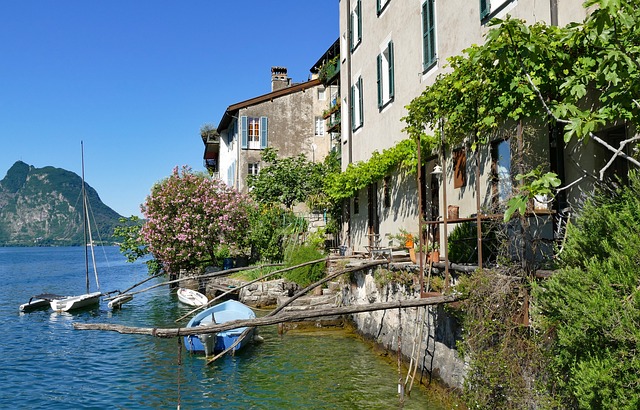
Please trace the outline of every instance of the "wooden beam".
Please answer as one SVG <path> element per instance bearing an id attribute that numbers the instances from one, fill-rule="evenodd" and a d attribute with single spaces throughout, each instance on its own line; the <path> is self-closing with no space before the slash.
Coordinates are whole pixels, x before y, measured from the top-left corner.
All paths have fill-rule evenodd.
<path id="1" fill-rule="evenodd" d="M 132 334 L 147 335 L 162 338 L 171 338 L 190 335 L 214 333 L 247 326 L 255 327 L 272 325 L 280 323 L 301 321 L 321 317 L 343 315 L 391 309 L 408 308 L 449 303 L 460 300 L 459 296 L 455 295 L 442 296 L 387 302 L 323 309 L 312 311 L 282 313 L 272 316 L 246 320 L 239 320 L 194 328 L 167 328 L 161 329 L 157 328 L 135 327 L 105 323 L 74 323 L 73 327 L 77 330 L 91 330 L 112 331 L 124 334 Z"/>

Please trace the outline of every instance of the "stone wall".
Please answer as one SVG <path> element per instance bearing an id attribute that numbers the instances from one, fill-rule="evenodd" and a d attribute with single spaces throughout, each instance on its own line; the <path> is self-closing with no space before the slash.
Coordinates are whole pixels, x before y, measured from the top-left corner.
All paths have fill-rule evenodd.
<path id="1" fill-rule="evenodd" d="M 246 304 L 257 308 L 277 305 L 278 298 L 285 297 L 291 297 L 299 288 L 297 284 L 281 279 L 276 280 L 257 282 L 241 289 L 238 296 L 240 301 Z M 240 287 L 247 282 L 241 280 L 226 278 L 218 278 L 209 280 L 207 287 L 207 296 L 214 297 L 221 287 L 226 287 L 231 289 L 231 286 Z"/>
<path id="2" fill-rule="evenodd" d="M 412 354 L 417 336 L 421 323 L 423 327 L 418 360 L 420 366 L 432 371 L 434 376 L 448 386 L 461 389 L 465 372 L 465 365 L 456 348 L 456 342 L 461 336 L 461 328 L 455 317 L 448 313 L 443 306 L 432 306 L 424 308 L 407 308 L 400 310 L 392 310 L 369 312 L 354 314 L 351 318 L 354 324 L 364 337 L 370 339 L 384 348 L 397 352 L 399 335 L 401 352 L 408 362 Z M 412 286 L 389 283 L 380 288 L 376 283 L 373 270 L 352 273 L 352 282 L 342 287 L 342 304 L 347 305 L 355 305 L 411 299 L 419 296 Z M 424 377 L 428 377 L 428 373 L 424 373 Z M 418 321 L 415 315 L 420 315 Z"/>

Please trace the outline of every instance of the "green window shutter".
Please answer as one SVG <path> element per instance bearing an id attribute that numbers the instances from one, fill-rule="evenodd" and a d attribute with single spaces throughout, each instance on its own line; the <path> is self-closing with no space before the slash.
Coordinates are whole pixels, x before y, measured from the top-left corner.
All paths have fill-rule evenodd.
<path id="1" fill-rule="evenodd" d="M 480 0 L 480 17 L 481 21 L 483 19 L 490 14 L 491 9 L 490 0 Z"/>
<path id="2" fill-rule="evenodd" d="M 248 145 L 248 120 L 247 116 L 241 116 L 241 147 L 242 149 L 246 149 Z"/>
<path id="3" fill-rule="evenodd" d="M 350 113 L 351 125 L 352 131 L 356 129 L 358 127 L 355 123 L 355 86 L 354 84 L 351 88 L 350 103 Z"/>
<path id="4" fill-rule="evenodd" d="M 434 8 L 433 6 L 434 0 L 426 0 L 423 4 L 422 8 L 423 26 L 423 69 L 426 70 L 435 62 L 435 23 Z"/>
<path id="5" fill-rule="evenodd" d="M 260 120 L 260 145 L 261 149 L 263 149 L 267 147 L 268 129 L 268 121 L 267 117 L 261 117 Z"/>
<path id="6" fill-rule="evenodd" d="M 377 57 L 377 87 L 378 105 L 378 109 L 382 108 L 383 104 L 383 93 L 382 70 L 382 56 L 380 53 Z"/>
<path id="7" fill-rule="evenodd" d="M 358 80 L 359 103 L 359 126 L 362 126 L 364 122 L 363 98 L 363 84 L 361 76 Z"/>
<path id="8" fill-rule="evenodd" d="M 395 89 L 394 82 L 394 52 L 393 43 L 391 40 L 388 45 L 389 61 L 389 95 L 389 99 L 393 99 L 394 97 L 394 87 Z"/>

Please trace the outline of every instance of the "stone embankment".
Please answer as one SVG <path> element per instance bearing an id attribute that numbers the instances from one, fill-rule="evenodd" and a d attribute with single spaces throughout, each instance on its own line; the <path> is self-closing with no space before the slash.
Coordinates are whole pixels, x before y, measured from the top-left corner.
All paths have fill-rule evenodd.
<path id="1" fill-rule="evenodd" d="M 423 378 L 433 376 L 450 387 L 461 388 L 465 371 L 465 365 L 456 348 L 456 342 L 461 338 L 461 326 L 454 317 L 442 305 L 368 312 L 350 315 L 348 319 L 362 336 L 383 348 L 396 353 L 398 348 L 407 363 L 412 357 L 416 360 Z M 288 311 L 300 311 L 413 299 L 419 297 L 415 264 L 406 263 L 391 263 L 383 270 L 370 269 L 355 272 L 337 282 L 330 282 L 327 288 L 318 289 L 312 294 L 300 297 L 284 310 Z M 281 305 L 299 290 L 298 286 L 283 279 L 258 282 L 240 290 L 238 297 L 242 302 L 258 308 Z M 288 323 L 280 326 L 281 331 L 312 326 L 317 327 L 343 325 L 345 317 L 325 317 L 302 323 Z M 242 281 L 226 278 L 216 278 L 206 281 L 206 292 L 211 298 L 223 290 L 244 285 Z M 352 267 L 363 263 L 363 259 L 352 259 L 345 267 Z M 336 270 L 336 265 L 328 267 Z"/>

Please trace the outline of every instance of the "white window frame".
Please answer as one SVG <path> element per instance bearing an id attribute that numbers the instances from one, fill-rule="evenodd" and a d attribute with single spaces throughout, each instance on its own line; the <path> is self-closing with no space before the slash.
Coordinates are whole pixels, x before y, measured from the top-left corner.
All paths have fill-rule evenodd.
<path id="1" fill-rule="evenodd" d="M 320 87 L 318 89 L 318 100 L 321 101 L 325 101 L 326 99 L 326 88 Z"/>
<path id="2" fill-rule="evenodd" d="M 247 133 L 248 149 L 260 149 L 260 117 L 248 117 L 248 128 Z"/>
<path id="3" fill-rule="evenodd" d="M 394 51 L 393 42 L 388 39 L 382 47 L 381 45 L 381 51 L 377 58 L 377 77 L 378 99 L 378 108 L 381 110 L 394 99 L 395 88 L 394 81 Z"/>
<path id="4" fill-rule="evenodd" d="M 361 42 L 362 40 L 362 13 L 361 0 L 354 1 L 354 6 L 350 12 L 349 39 L 351 52 L 355 51 Z"/>
<path id="5" fill-rule="evenodd" d="M 259 162 L 254 162 L 256 163 L 248 163 L 248 175 L 258 175 L 259 171 L 260 171 Z"/>
<path id="6" fill-rule="evenodd" d="M 352 86 L 351 93 L 351 109 L 352 131 L 355 131 L 363 126 L 364 122 L 364 115 L 363 94 L 362 77 L 358 75 L 357 79 Z"/>
<path id="7" fill-rule="evenodd" d="M 325 120 L 321 117 L 317 116 L 316 118 L 315 116 L 315 136 L 324 136 L 325 134 Z"/>

